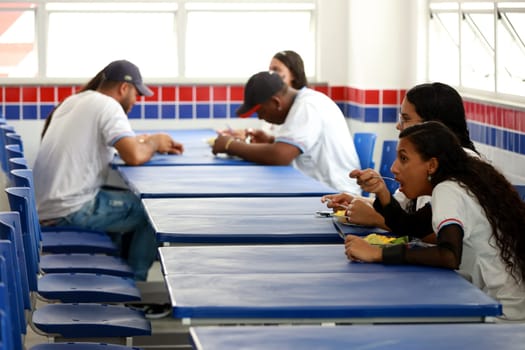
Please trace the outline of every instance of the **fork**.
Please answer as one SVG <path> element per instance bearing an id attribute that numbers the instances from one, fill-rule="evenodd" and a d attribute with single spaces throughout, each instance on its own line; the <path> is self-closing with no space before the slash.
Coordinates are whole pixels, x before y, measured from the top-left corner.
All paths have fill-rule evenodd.
<path id="1" fill-rule="evenodd" d="M 372 178 L 381 178 L 385 180 L 388 180 L 397 182 L 398 181 L 394 178 L 385 176 L 372 176 Z"/>

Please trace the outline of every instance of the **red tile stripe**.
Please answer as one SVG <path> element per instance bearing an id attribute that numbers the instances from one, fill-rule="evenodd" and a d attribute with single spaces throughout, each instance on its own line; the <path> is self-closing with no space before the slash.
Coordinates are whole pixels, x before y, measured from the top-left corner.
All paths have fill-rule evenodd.
<path id="1" fill-rule="evenodd" d="M 149 104 L 156 103 L 160 105 L 177 103 L 206 104 L 212 105 L 216 103 L 227 104 L 234 103 L 241 104 L 243 99 L 244 89 L 242 85 L 159 85 L 150 87 L 154 92 L 153 96 L 140 99 L 140 102 Z M 380 108 L 384 106 L 391 107 L 399 107 L 407 90 L 384 89 L 386 90 L 374 89 L 367 90 L 345 86 L 329 86 L 325 84 L 313 85 L 314 89 L 330 96 L 335 102 L 362 107 Z M 465 107 L 468 120 L 499 128 L 525 133 L 525 109 L 510 106 L 492 105 L 482 101 L 465 99 Z M 0 86 L 0 103 L 12 105 L 17 104 L 25 105 L 56 104 L 79 89 L 81 86 Z"/>

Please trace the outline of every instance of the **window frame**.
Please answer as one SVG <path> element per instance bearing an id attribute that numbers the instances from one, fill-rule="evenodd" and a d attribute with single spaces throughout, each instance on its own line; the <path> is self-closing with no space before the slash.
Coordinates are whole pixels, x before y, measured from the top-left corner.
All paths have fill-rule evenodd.
<path id="1" fill-rule="evenodd" d="M 500 25 L 498 24 L 500 13 L 514 12 L 525 13 L 525 1 L 519 0 L 457 0 L 429 0 L 428 5 L 429 16 L 428 19 L 428 41 L 427 52 L 429 59 L 429 63 L 427 67 L 427 74 L 429 77 L 432 70 L 430 56 L 432 43 L 431 41 L 432 17 L 436 14 L 450 12 L 454 12 L 458 13 L 459 43 L 459 67 L 457 67 L 459 74 L 457 78 L 459 85 L 455 85 L 464 95 L 469 96 L 481 97 L 490 101 L 497 103 L 504 101 L 517 106 L 524 106 L 525 91 L 520 95 L 503 92 L 499 86 L 500 83 L 498 78 L 499 74 L 498 56 L 502 54 L 499 50 L 498 39 L 498 32 Z M 494 75 L 494 88 L 490 90 L 484 90 L 466 86 L 463 81 L 463 66 L 462 40 L 464 39 L 462 26 L 465 25 L 463 18 L 464 14 L 477 14 L 479 13 L 492 13 L 493 18 L 494 38 L 494 49 L 492 71 Z M 520 37 L 521 43 L 525 42 L 525 38 Z"/>

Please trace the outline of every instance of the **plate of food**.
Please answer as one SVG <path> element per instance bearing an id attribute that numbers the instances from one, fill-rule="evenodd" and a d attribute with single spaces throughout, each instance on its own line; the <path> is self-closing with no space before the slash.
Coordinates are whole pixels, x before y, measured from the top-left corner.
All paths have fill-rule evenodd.
<path id="1" fill-rule="evenodd" d="M 370 244 L 374 245 L 383 246 L 388 246 L 400 244 L 406 244 L 410 241 L 408 236 L 394 237 L 396 236 L 388 236 L 375 233 L 371 233 L 363 238 L 364 240 Z"/>

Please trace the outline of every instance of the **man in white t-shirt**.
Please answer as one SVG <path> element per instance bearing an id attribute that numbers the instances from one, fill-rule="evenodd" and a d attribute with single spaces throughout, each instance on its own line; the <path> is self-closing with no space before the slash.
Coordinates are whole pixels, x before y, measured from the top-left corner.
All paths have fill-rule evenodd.
<path id="1" fill-rule="evenodd" d="M 275 135 L 270 135 L 260 130 L 253 131 L 249 144 L 228 135 L 218 135 L 213 148 L 213 153 L 227 153 L 259 164 L 276 165 L 292 165 L 307 175 L 329 186 L 335 190 L 359 195 L 360 189 L 354 179 L 349 179 L 347 174 L 354 169 L 361 169 L 354 143 L 344 116 L 338 106 L 327 95 L 308 88 L 297 90 L 285 84 L 277 73 L 270 71 L 264 71 L 251 76 L 245 87 L 244 102 L 236 113 L 241 117 L 248 117 L 257 111 L 258 118 L 280 126 Z"/>
<path id="2" fill-rule="evenodd" d="M 156 152 L 181 154 L 184 147 L 166 134 L 135 135 L 128 120 L 127 115 L 135 103 L 138 95 L 151 96 L 152 92 L 143 82 L 138 68 L 128 60 L 113 61 L 96 75 L 80 92 L 65 99 L 48 118 L 34 166 L 35 191 L 39 218 L 43 226 L 73 226 L 111 232 L 128 232 L 132 234 L 129 250 L 124 253 L 135 273 L 135 280 L 146 280 L 148 271 L 156 256 L 157 246 L 154 233 L 148 222 L 139 198 L 127 190 L 110 189 L 105 187 L 110 163 L 117 151 L 127 165 L 139 165 L 149 160 Z"/>

